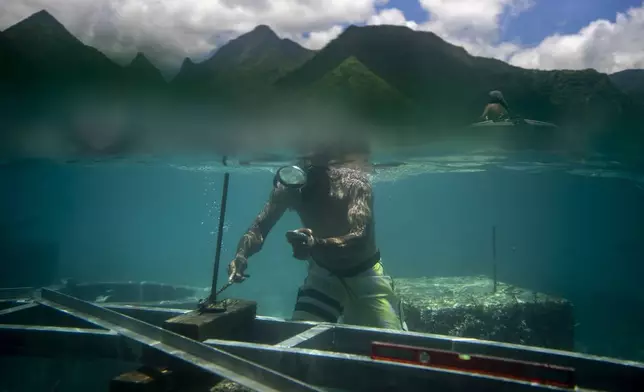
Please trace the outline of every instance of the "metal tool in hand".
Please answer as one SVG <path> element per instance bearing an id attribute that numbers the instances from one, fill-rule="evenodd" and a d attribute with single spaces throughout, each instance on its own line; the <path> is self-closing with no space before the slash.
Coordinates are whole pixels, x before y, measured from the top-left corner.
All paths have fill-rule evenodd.
<path id="1" fill-rule="evenodd" d="M 223 286 L 215 293 L 214 297 L 204 299 L 200 301 L 198 305 L 198 309 L 203 313 L 209 312 L 212 313 L 218 313 L 226 311 L 226 306 L 223 300 L 216 303 L 216 298 L 225 290 L 234 284 L 234 281 L 229 281 Z"/>
<path id="2" fill-rule="evenodd" d="M 225 290 L 232 286 L 232 285 L 236 283 L 234 280 L 230 279 L 229 279 L 227 283 L 218 290 L 216 291 L 215 298 Z M 247 274 L 243 274 L 243 278 L 247 278 L 251 276 Z"/>
<path id="3" fill-rule="evenodd" d="M 288 231 L 286 235 L 288 240 L 291 242 L 300 242 L 304 244 L 308 241 L 309 236 L 305 233 L 298 231 Z"/>
<path id="4" fill-rule="evenodd" d="M 215 297 L 219 296 L 222 292 L 230 287 L 234 284 L 234 281 L 230 280 L 216 292 Z"/>
<path id="5" fill-rule="evenodd" d="M 224 291 L 233 285 L 236 282 L 230 279 L 226 284 L 216 291 L 215 296 L 209 299 L 205 299 L 200 301 L 198 306 L 201 312 L 223 312 L 226 310 L 226 306 L 223 301 L 215 302 L 215 299 Z M 244 275 L 244 277 L 249 277 L 249 275 Z"/>

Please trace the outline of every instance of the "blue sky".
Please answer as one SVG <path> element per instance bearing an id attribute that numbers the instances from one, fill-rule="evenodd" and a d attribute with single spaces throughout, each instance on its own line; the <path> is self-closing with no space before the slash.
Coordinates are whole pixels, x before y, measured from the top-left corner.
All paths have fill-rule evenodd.
<path id="1" fill-rule="evenodd" d="M 614 22 L 618 12 L 624 12 L 633 7 L 641 6 L 642 0 L 636 0 L 543 0 L 537 2 L 531 9 L 509 20 L 506 28 L 502 33 L 501 39 L 510 41 L 518 38 L 522 44 L 531 46 L 536 45 L 548 36 L 555 33 L 564 34 L 573 34 L 593 21 L 600 19 L 604 19 Z"/>
<path id="2" fill-rule="evenodd" d="M 545 38 L 556 33 L 563 34 L 573 34 L 597 19 L 604 19 L 614 22 L 617 12 L 624 12 L 632 7 L 642 6 L 642 0 L 536 0 L 531 8 L 515 17 L 504 16 L 500 36 L 501 41 L 519 42 L 527 46 L 534 46 L 538 44 Z M 427 20 L 428 14 L 416 0 L 390 0 L 387 4 L 377 6 L 381 9 L 390 8 L 399 8 L 404 14 L 406 19 L 421 23 Z"/>

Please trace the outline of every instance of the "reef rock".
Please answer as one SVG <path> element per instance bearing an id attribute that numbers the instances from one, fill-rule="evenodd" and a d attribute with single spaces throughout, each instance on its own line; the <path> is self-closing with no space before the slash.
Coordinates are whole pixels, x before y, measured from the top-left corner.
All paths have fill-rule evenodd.
<path id="1" fill-rule="evenodd" d="M 252 390 L 245 387 L 240 384 L 227 380 L 223 380 L 215 386 L 211 388 L 209 392 L 252 392 Z"/>
<path id="2" fill-rule="evenodd" d="M 402 297 L 405 320 L 410 331 L 456 336 L 543 347 L 564 350 L 574 350 L 574 320 L 572 304 L 567 300 L 527 290 L 497 281 L 497 289 L 494 293 L 493 282 L 489 277 L 478 276 L 476 277 L 449 277 L 402 279 L 395 279 L 395 290 Z"/>

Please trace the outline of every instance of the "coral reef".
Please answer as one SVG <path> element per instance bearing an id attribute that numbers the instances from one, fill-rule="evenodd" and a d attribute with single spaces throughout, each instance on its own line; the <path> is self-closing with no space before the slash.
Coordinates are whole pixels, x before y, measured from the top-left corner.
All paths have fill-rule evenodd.
<path id="1" fill-rule="evenodd" d="M 403 279 L 395 279 L 395 290 L 402 298 L 405 317 L 409 330 L 419 332 L 474 338 L 566 350 L 574 350 L 574 325 L 573 306 L 569 301 L 499 282 L 495 293 L 492 280 L 484 276 L 472 277 L 447 277 Z"/>

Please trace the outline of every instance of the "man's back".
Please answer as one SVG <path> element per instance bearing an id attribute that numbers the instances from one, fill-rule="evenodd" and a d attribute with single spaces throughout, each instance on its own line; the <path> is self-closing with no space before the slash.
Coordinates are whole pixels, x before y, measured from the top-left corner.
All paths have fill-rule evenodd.
<path id="1" fill-rule="evenodd" d="M 488 103 L 486 106 L 482 115 L 482 117 L 486 120 L 498 121 L 508 117 L 508 113 L 506 109 L 499 103 Z"/>

